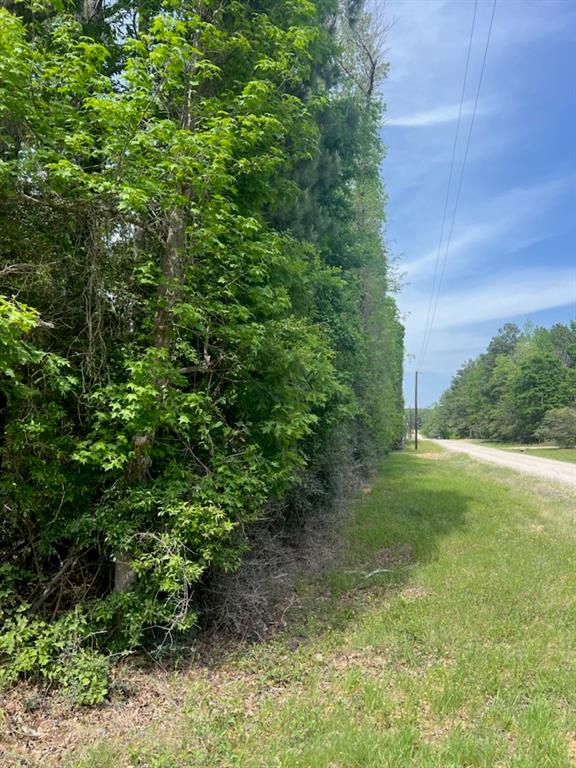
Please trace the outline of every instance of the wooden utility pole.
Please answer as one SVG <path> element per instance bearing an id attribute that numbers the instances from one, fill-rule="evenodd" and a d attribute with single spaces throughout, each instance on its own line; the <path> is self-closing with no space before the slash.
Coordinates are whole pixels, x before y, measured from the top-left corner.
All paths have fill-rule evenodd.
<path id="1" fill-rule="evenodd" d="M 418 370 L 415 373 L 415 425 L 414 423 L 415 431 L 415 450 L 418 451 Z"/>

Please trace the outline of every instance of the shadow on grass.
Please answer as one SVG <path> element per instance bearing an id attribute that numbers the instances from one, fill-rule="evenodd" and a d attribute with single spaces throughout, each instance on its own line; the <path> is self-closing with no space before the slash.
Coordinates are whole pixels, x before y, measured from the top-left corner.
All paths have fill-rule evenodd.
<path id="1" fill-rule="evenodd" d="M 330 549 L 335 538 L 340 542 L 336 551 L 321 569 L 304 570 L 286 600 L 277 606 L 277 620 L 268 626 L 266 639 L 246 640 L 218 631 L 196 635 L 188 652 L 175 654 L 172 660 L 182 670 L 196 666 L 218 667 L 245 654 L 266 657 L 276 652 L 277 645 L 293 651 L 301 645 L 320 641 L 326 632 L 342 631 L 355 622 L 367 607 L 374 608 L 376 599 L 386 600 L 413 582 L 416 567 L 437 558 L 439 541 L 466 526 L 468 509 L 472 497 L 454 487 L 465 483 L 455 483 L 455 468 L 450 454 L 423 443 L 420 455 L 410 451 L 391 454 L 384 460 L 372 484 L 350 502 L 350 513 L 339 524 L 341 530 L 327 537 L 326 549 Z M 318 551 L 318 561 L 326 561 L 325 553 Z M 165 659 L 166 666 L 171 667 L 170 659 Z"/>
<path id="2" fill-rule="evenodd" d="M 392 455 L 386 460 L 370 493 L 355 503 L 352 518 L 345 526 L 341 550 L 336 558 L 321 576 L 302 586 L 302 600 L 291 614 L 287 632 L 299 631 L 309 639 L 328 628 L 342 630 L 349 623 L 355 621 L 367 605 L 373 606 L 375 597 L 383 599 L 401 590 L 414 580 L 415 567 L 437 558 L 439 541 L 452 533 L 465 527 L 471 496 L 454 488 L 454 467 L 436 454 L 433 460 L 412 455 Z"/>
<path id="3" fill-rule="evenodd" d="M 386 600 L 414 582 L 415 567 L 436 558 L 440 541 L 452 532 L 465 527 L 468 508 L 471 497 L 454 489 L 454 467 L 437 456 L 448 457 L 446 453 L 435 453 L 434 459 L 418 456 L 411 451 L 389 455 L 384 461 L 371 486 L 350 503 L 350 511 L 336 536 L 340 541 L 339 548 L 326 566 L 309 574 L 303 573 L 289 599 L 277 607 L 278 620 L 269 627 L 265 640 L 242 640 L 237 636 L 220 631 L 196 633 L 186 642 L 162 659 L 162 667 L 166 670 L 186 672 L 197 667 L 215 669 L 227 666 L 232 660 L 261 658 L 255 667 L 277 666 L 272 660 L 280 645 L 281 653 L 320 641 L 327 632 L 342 632 L 358 620 L 363 611 L 373 609 L 379 600 Z M 130 666 L 146 670 L 156 666 L 157 660 L 141 656 L 130 661 Z M 324 559 L 323 553 L 318 552 L 318 560 Z"/>

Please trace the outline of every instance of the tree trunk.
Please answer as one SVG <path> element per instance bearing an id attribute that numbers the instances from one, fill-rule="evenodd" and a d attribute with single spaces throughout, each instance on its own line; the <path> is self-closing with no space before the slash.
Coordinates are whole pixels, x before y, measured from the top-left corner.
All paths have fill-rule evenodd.
<path id="1" fill-rule="evenodd" d="M 166 244 L 161 261 L 161 268 L 162 276 L 159 291 L 160 304 L 155 321 L 155 346 L 159 349 L 166 349 L 170 346 L 172 326 L 172 311 L 176 302 L 180 282 L 182 278 L 182 257 L 185 245 L 186 227 L 185 215 L 183 209 L 173 209 L 169 215 Z"/>
<path id="2" fill-rule="evenodd" d="M 135 572 L 131 565 L 129 552 L 121 551 L 116 554 L 115 560 L 114 577 L 114 592 L 124 592 L 129 591 L 136 581 L 137 577 Z"/>
<path id="3" fill-rule="evenodd" d="M 173 324 L 172 312 L 178 296 L 183 270 L 182 263 L 186 232 L 186 218 L 184 210 L 180 208 L 171 211 L 169 215 L 167 236 L 161 262 L 161 281 L 159 287 L 159 307 L 155 318 L 154 345 L 159 350 L 169 349 L 171 341 Z M 136 485 L 144 482 L 150 461 L 149 452 L 154 435 L 141 433 L 136 435 L 133 440 L 134 457 L 128 464 L 126 470 L 126 480 L 129 485 Z M 130 564 L 130 553 L 126 551 L 117 552 L 115 559 L 114 588 L 118 593 L 128 591 L 136 581 L 136 575 Z M 165 383 L 159 378 L 155 383 L 160 390 Z"/>
<path id="4" fill-rule="evenodd" d="M 98 20 L 102 17 L 103 5 L 103 0 L 82 0 L 81 5 L 81 18 L 84 23 L 89 23 Z"/>

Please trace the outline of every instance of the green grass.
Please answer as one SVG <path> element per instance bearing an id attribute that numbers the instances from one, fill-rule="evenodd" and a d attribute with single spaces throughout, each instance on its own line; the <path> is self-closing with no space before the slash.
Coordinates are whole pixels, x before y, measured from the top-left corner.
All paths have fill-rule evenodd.
<path id="1" fill-rule="evenodd" d="M 292 608 L 286 634 L 267 644 L 245 648 L 218 666 L 191 672 L 185 702 L 142 734 L 122 734 L 68 761 L 75 768 L 118 768 L 125 765 L 155 768 L 473 768 L 569 768 L 576 759 L 576 590 L 574 502 L 562 489 L 475 462 L 460 454 L 438 454 L 432 445 L 424 442 L 418 456 L 410 452 L 389 456 L 371 492 L 356 504 L 352 520 L 346 525 L 338 563 L 320 578 L 299 585 L 300 601 Z"/>
<path id="2" fill-rule="evenodd" d="M 435 453 L 443 453 L 444 449 L 440 445 L 425 438 L 420 438 L 418 444 L 418 452 Z M 412 438 L 406 442 L 404 451 L 410 453 L 416 452 L 414 444 L 414 439 Z"/>
<path id="3" fill-rule="evenodd" d="M 558 448 L 554 447 L 548 448 L 541 447 L 533 449 L 531 448 L 525 452 L 529 455 L 538 456 L 565 462 L 576 463 L 576 449 L 572 448 Z"/>
<path id="4" fill-rule="evenodd" d="M 561 448 L 554 446 L 530 445 L 507 443 L 502 443 L 480 440 L 471 441 L 479 444 L 507 451 L 514 452 L 524 451 L 526 455 L 542 457 L 570 463 L 576 463 L 576 448 Z"/>

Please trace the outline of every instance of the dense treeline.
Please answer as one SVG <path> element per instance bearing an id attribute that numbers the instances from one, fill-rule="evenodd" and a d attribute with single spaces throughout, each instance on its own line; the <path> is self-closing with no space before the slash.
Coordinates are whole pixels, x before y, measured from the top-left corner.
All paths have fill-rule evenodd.
<path id="1" fill-rule="evenodd" d="M 304 510 L 327 509 L 342 471 L 365 469 L 375 457 L 401 441 L 403 422 L 401 387 L 403 334 L 391 290 L 381 233 L 384 200 L 378 174 L 383 152 L 378 136 L 381 107 L 376 86 L 385 73 L 370 20 L 354 0 L 120 0 L 114 3 L 85 0 L 82 6 L 37 0 L 0 8 L 0 429 L 1 651 L 12 659 L 2 674 L 9 679 L 21 674 L 56 677 L 82 700 L 95 701 L 105 695 L 105 654 L 163 641 L 192 626 L 197 618 L 196 590 L 209 571 L 236 569 L 248 545 L 251 525 L 274 507 L 294 526 Z"/>
<path id="2" fill-rule="evenodd" d="M 569 325 L 557 324 L 549 329 L 539 328 L 522 331 L 514 324 L 506 324 L 491 341 L 485 353 L 464 365 L 454 378 L 449 389 L 443 394 L 437 406 L 429 413 L 424 427 L 427 434 L 442 437 L 465 437 L 489 439 L 500 441 L 527 441 L 550 440 L 567 445 L 576 444 L 576 322 L 572 321 Z"/>

